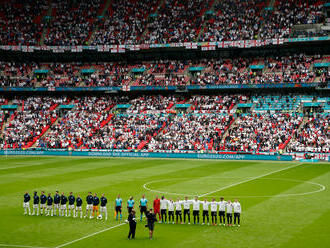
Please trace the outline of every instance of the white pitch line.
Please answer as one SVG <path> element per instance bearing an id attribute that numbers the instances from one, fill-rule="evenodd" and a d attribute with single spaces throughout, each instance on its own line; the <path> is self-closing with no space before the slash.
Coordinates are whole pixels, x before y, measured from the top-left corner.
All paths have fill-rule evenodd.
<path id="1" fill-rule="evenodd" d="M 0 244 L 0 247 L 13 247 L 28 248 L 48 248 L 46 247 L 40 247 L 34 246 L 20 245 L 16 245 L 4 244 Z"/>
<path id="2" fill-rule="evenodd" d="M 209 192 L 203 194 L 198 196 L 199 197 L 203 197 L 210 194 L 221 191 L 225 189 L 239 185 L 257 179 L 273 174 L 279 172 L 293 168 L 294 168 L 301 165 L 303 163 L 299 163 L 293 166 L 290 166 L 282 169 L 270 172 L 256 177 L 250 178 L 246 180 L 245 180 L 235 183 L 228 185 L 213 191 Z"/>
<path id="3" fill-rule="evenodd" d="M 115 228 L 126 224 L 127 223 L 123 223 L 116 225 L 102 230 L 88 235 L 81 238 L 79 238 L 69 242 L 63 244 L 55 247 L 56 248 L 60 248 L 71 244 L 79 241 L 96 235 L 107 231 Z"/>

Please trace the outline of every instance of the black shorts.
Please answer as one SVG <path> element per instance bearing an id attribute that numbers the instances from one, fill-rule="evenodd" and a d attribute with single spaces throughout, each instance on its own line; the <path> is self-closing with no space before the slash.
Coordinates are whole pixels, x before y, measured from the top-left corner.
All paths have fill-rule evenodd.
<path id="1" fill-rule="evenodd" d="M 237 216 L 235 217 L 240 217 L 240 213 L 234 213 L 234 217 Z"/>
<path id="2" fill-rule="evenodd" d="M 203 214 L 204 216 L 208 216 L 209 215 L 209 211 L 207 210 L 203 210 Z"/>
<path id="3" fill-rule="evenodd" d="M 175 213 L 177 215 L 182 215 L 182 211 L 180 210 L 176 210 Z"/>
<path id="4" fill-rule="evenodd" d="M 121 214 L 122 209 L 121 211 L 121 206 L 116 206 L 115 209 L 116 212 L 120 212 Z"/>
<path id="5" fill-rule="evenodd" d="M 147 207 L 146 206 L 142 206 L 140 207 L 140 211 L 141 213 L 145 212 L 146 214 L 147 210 Z"/>
<path id="6" fill-rule="evenodd" d="M 193 216 L 195 216 L 199 215 L 199 210 L 193 210 Z"/>
<path id="7" fill-rule="evenodd" d="M 128 213 L 132 213 L 131 212 L 133 208 L 134 207 L 128 207 Z"/>
<path id="8" fill-rule="evenodd" d="M 226 213 L 227 217 L 232 217 L 232 213 L 227 213 L 227 215 Z"/>
<path id="9" fill-rule="evenodd" d="M 152 231 L 154 230 L 154 224 L 147 224 L 149 230 Z"/>
<path id="10" fill-rule="evenodd" d="M 168 215 L 174 215 L 174 211 L 168 211 Z"/>
<path id="11" fill-rule="evenodd" d="M 161 214 L 166 214 L 166 209 L 161 209 Z"/>
<path id="12" fill-rule="evenodd" d="M 216 217 L 217 216 L 217 212 L 215 211 L 211 211 L 211 216 Z"/>
<path id="13" fill-rule="evenodd" d="M 219 211 L 219 216 L 225 216 L 225 211 Z"/>

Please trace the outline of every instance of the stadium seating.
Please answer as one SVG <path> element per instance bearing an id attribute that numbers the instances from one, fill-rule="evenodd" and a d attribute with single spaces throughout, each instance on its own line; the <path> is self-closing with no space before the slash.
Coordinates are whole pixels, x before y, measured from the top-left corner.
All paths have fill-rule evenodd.
<path id="1" fill-rule="evenodd" d="M 307 152 L 326 153 L 330 153 L 330 129 L 329 131 L 330 115 L 328 114 L 323 115 L 319 115 L 307 118 L 307 120 L 300 131 L 301 132 L 295 132 L 294 141 L 289 144 L 288 150 L 291 152 Z"/>
<path id="2" fill-rule="evenodd" d="M 307 1 L 297 0 L 280 1 L 246 0 L 185 0 L 181 1 L 175 0 L 167 0 L 163 1 L 157 0 L 146 1 L 128 0 L 89 0 L 73 1 L 67 0 L 39 1 L 6 0 L 0 6 L 0 45 L 56 45 L 60 46 L 73 45 L 86 45 L 160 43 L 206 41 L 226 41 L 275 38 L 284 38 L 296 36 L 309 36 L 309 32 L 292 29 L 295 25 L 306 24 L 316 24 L 324 22 L 325 17 L 322 10 L 323 4 L 327 1 L 319 0 L 311 0 Z M 326 31 L 317 29 L 313 35 L 327 35 Z"/>
<path id="3" fill-rule="evenodd" d="M 222 151 L 255 153 L 262 152 L 276 152 L 280 150 L 285 150 L 289 152 L 329 152 L 329 112 L 325 112 L 325 108 L 329 105 L 329 98 L 298 94 L 285 96 L 277 95 L 227 95 L 193 95 L 189 96 L 177 95 L 164 96 L 160 95 L 145 95 L 131 98 L 120 96 L 49 97 L 38 97 L 0 98 L 0 105 L 10 104 L 19 106 L 10 112 L 2 110 L 0 114 L 2 126 L 2 134 L 0 138 L 0 148 L 13 148 L 66 149 L 70 147 L 76 149 L 107 149 L 130 150 L 163 151 L 209 151 L 218 152 Z M 304 118 L 302 110 L 304 102 L 320 102 L 323 113 Z M 253 104 L 244 114 L 239 110 L 239 104 Z"/>
<path id="4" fill-rule="evenodd" d="M 326 56 L 309 56 L 302 54 L 297 54 L 292 56 L 257 58 L 211 59 L 207 60 L 203 59 L 193 61 L 189 60 L 184 61 L 178 60 L 163 60 L 148 62 L 133 63 L 129 64 L 125 63 L 38 63 L 0 62 L 0 87 L 87 87 L 120 86 L 126 85 L 135 86 L 208 85 L 237 84 L 263 84 L 292 83 L 302 83 L 323 82 L 329 75 L 329 71 L 319 71 L 314 68 L 314 63 L 321 61 L 327 62 L 330 59 Z"/>

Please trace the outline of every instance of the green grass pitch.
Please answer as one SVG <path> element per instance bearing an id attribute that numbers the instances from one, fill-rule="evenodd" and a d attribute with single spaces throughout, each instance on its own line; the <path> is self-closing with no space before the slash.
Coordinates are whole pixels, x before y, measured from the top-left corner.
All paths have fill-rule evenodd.
<path id="1" fill-rule="evenodd" d="M 188 160 L 104 158 L 36 157 L 0 157 L 0 246 L 17 247 L 100 247 L 190 247 L 221 247 L 225 248 L 242 247 L 262 248 L 267 247 L 319 247 L 330 247 L 330 196 L 329 192 L 330 182 L 330 163 L 303 164 L 296 162 Z M 242 206 L 241 227 L 233 227 L 189 225 L 155 224 L 154 240 L 148 240 L 148 233 L 143 223 L 138 222 L 136 240 L 127 240 L 128 225 L 114 220 L 114 198 L 120 193 L 125 204 L 131 194 L 137 203 L 144 192 L 150 204 L 158 192 L 163 192 L 167 198 L 173 198 L 197 195 L 210 200 L 214 197 L 218 200 L 220 196 L 233 200 L 238 197 Z M 110 204 L 108 208 L 110 218 L 106 223 L 104 220 L 38 216 L 24 216 L 22 205 L 24 192 L 28 190 L 31 196 L 34 190 L 54 193 L 55 191 L 80 193 L 85 201 L 86 192 L 105 193 Z M 124 208 L 124 219 L 127 215 L 126 207 Z"/>

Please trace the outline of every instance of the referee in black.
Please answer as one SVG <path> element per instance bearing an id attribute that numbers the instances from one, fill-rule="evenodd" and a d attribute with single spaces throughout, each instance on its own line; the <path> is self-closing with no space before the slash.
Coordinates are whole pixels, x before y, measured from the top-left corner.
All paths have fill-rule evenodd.
<path id="1" fill-rule="evenodd" d="M 137 222 L 136 224 L 135 214 L 135 210 L 132 210 L 129 215 L 127 220 L 129 224 L 129 228 L 130 228 L 129 230 L 128 239 L 135 239 L 136 226 Z"/>

